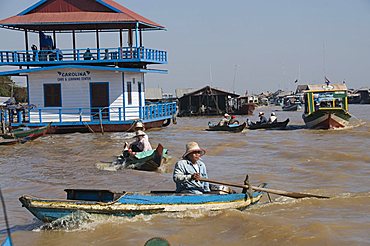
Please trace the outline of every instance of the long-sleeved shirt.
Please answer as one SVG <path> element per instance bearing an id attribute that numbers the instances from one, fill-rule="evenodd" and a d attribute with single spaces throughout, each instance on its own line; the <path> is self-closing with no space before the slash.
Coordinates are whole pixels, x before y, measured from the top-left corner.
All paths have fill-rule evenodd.
<path id="1" fill-rule="evenodd" d="M 182 159 L 176 163 L 173 174 L 173 179 L 176 184 L 176 192 L 182 192 L 186 191 L 197 194 L 201 194 L 205 192 L 209 192 L 210 190 L 208 182 L 204 182 L 198 181 L 192 179 L 192 174 L 196 173 L 200 173 L 200 176 L 207 179 L 208 177 L 205 164 L 199 160 L 195 163 L 198 164 L 199 172 L 190 161 L 186 159 Z"/>

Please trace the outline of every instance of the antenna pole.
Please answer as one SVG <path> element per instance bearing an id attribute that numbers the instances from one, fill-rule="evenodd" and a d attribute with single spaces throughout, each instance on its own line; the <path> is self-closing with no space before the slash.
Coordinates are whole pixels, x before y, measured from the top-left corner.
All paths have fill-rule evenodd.
<path id="1" fill-rule="evenodd" d="M 235 95 L 235 84 L 237 71 L 238 65 L 236 64 L 234 68 L 234 72 L 233 85 L 233 92 Z"/>
<path id="2" fill-rule="evenodd" d="M 6 228 L 10 244 L 11 246 L 12 244 L 11 233 L 10 231 L 8 219 L 7 217 L 6 208 L 5 204 L 4 199 L 1 188 L 0 189 L 0 197 L 3 209 L 5 222 L 6 224 Z"/>

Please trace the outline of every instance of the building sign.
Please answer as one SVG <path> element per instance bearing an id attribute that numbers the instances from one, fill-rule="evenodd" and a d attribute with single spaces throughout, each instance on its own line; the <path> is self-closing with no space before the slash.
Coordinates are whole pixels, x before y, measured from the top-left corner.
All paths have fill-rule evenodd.
<path id="1" fill-rule="evenodd" d="M 57 72 L 58 76 L 57 80 L 58 82 L 69 81 L 84 81 L 91 80 L 90 73 L 90 71 L 72 72 L 61 72 L 59 71 Z"/>

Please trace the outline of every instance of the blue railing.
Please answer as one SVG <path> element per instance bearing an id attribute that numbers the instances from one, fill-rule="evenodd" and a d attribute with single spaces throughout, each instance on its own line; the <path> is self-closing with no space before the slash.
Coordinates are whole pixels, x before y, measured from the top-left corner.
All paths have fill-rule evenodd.
<path id="1" fill-rule="evenodd" d="M 52 107 L 44 108 L 37 108 L 27 109 L 27 111 L 14 111 L 4 110 L 0 111 L 0 116 L 5 118 L 5 124 L 20 124 L 25 123 L 36 124 L 40 124 L 48 122 L 53 122 L 53 125 L 78 124 L 83 124 L 87 122 L 112 123 L 130 121 L 139 119 L 145 122 L 149 122 L 164 119 L 171 119 L 176 113 L 176 102 L 169 102 L 167 103 L 162 103 L 150 104 L 143 107 L 115 107 L 93 108 L 50 108 Z"/>
<path id="2" fill-rule="evenodd" d="M 135 62 L 142 62 L 162 64 L 167 64 L 167 52 L 158 50 L 141 47 L 138 48 L 134 47 L 123 47 L 121 48 L 110 48 L 90 49 L 90 52 L 86 52 L 86 49 L 67 49 L 59 50 L 61 49 L 49 50 L 21 50 L 9 51 L 11 50 L 0 51 L 0 65 L 27 65 L 31 66 L 52 65 L 68 64 L 99 63 Z"/>

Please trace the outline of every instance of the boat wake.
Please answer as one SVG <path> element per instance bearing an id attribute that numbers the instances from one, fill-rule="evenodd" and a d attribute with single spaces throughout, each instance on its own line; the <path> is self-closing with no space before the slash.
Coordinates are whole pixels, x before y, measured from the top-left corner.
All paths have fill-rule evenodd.
<path id="1" fill-rule="evenodd" d="M 83 211 L 77 211 L 67 216 L 65 216 L 52 222 L 43 224 L 40 228 L 39 228 L 34 231 L 43 230 L 73 230 L 81 228 L 82 225 L 93 222 L 93 220 L 92 215 L 89 214 Z"/>
<path id="2" fill-rule="evenodd" d="M 96 165 L 97 169 L 107 171 L 116 171 L 122 168 L 122 165 L 115 165 L 111 162 L 100 162 L 96 163 Z"/>

